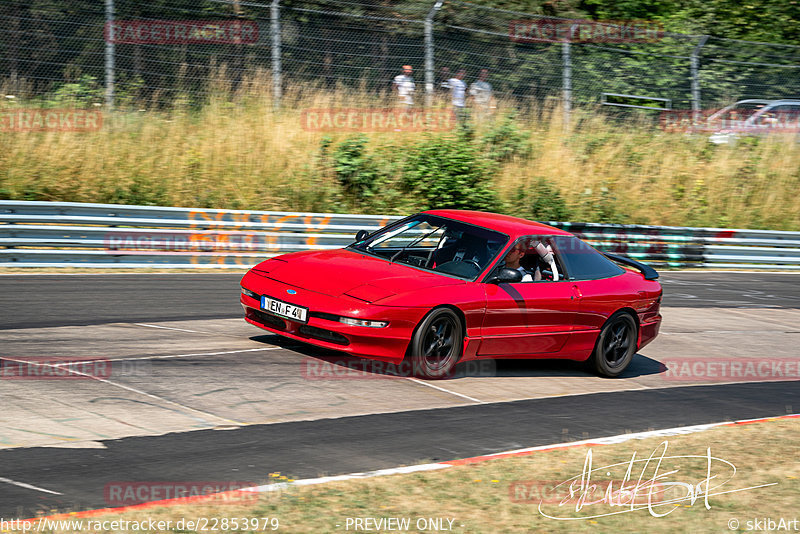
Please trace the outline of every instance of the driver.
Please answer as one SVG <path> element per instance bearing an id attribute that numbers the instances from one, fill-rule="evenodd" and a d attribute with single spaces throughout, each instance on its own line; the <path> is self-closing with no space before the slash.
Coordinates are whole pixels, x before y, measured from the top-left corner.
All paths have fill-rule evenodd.
<path id="1" fill-rule="evenodd" d="M 556 264 L 554 259 L 552 247 L 534 239 L 535 240 L 519 240 L 509 251 L 504 259 L 503 267 L 517 270 L 521 272 L 523 276 L 521 282 L 542 281 L 544 277 L 539 265 L 539 259 L 548 265 L 551 270 L 548 276 L 548 280 L 559 281 L 559 275 Z M 520 264 L 529 250 L 535 251 L 538 256 L 533 274 Z"/>
<path id="2" fill-rule="evenodd" d="M 504 259 L 504 267 L 507 268 L 517 270 L 521 272 L 523 276 L 521 282 L 528 282 L 533 281 L 533 276 L 524 268 L 519 264 L 526 254 L 526 248 L 523 242 L 517 242 L 507 254 Z"/>

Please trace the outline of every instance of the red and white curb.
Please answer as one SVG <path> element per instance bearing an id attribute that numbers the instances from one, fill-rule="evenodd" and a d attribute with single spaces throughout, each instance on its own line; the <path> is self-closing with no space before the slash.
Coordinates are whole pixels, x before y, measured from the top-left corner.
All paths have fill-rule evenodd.
<path id="1" fill-rule="evenodd" d="M 723 422 L 640 432 L 520 449 L 461 459 L 340 475 L 306 479 L 264 485 L 210 494 L 153 501 L 121 507 L 96 509 L 21 520 L 20 525 L 34 523 L 43 519 L 57 520 L 68 518 L 83 518 L 115 513 L 116 514 L 143 509 L 208 502 L 226 498 L 240 497 L 244 494 L 265 493 L 285 490 L 293 486 L 299 487 L 317 485 L 333 482 L 439 470 L 461 465 L 465 465 L 506 458 L 528 456 L 536 453 L 573 448 L 583 446 L 596 446 L 623 443 L 628 441 L 645 439 L 653 437 L 665 437 L 702 432 L 713 428 L 734 426 L 800 418 L 800 413 L 781 416 Z"/>

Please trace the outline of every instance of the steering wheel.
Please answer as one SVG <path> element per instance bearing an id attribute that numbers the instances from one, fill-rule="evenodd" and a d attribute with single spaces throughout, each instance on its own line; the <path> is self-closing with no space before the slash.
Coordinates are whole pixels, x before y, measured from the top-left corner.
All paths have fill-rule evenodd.
<path id="1" fill-rule="evenodd" d="M 473 265 L 476 269 L 478 273 L 479 272 L 482 270 L 480 265 L 477 261 L 473 260 L 462 260 L 461 264 L 462 263 L 465 263 Z"/>

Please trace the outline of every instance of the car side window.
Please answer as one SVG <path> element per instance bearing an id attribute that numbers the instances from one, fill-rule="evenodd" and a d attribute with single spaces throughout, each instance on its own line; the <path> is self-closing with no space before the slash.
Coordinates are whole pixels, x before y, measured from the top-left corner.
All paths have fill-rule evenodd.
<path id="1" fill-rule="evenodd" d="M 756 119 L 755 123 L 760 126 L 768 126 L 773 127 L 789 123 L 797 123 L 798 113 L 800 110 L 800 105 L 794 104 L 782 104 L 767 109 Z"/>
<path id="2" fill-rule="evenodd" d="M 588 244 L 573 236 L 557 236 L 553 238 L 556 250 L 565 262 L 571 280 L 591 280 L 608 278 L 622 274 L 624 270 Z"/>
<path id="3" fill-rule="evenodd" d="M 554 249 L 551 236 L 529 235 L 518 239 L 508 250 L 503 260 L 499 263 L 498 268 L 510 268 L 518 270 L 523 274 L 522 283 L 548 282 L 563 280 L 564 276 L 563 264 Z"/>

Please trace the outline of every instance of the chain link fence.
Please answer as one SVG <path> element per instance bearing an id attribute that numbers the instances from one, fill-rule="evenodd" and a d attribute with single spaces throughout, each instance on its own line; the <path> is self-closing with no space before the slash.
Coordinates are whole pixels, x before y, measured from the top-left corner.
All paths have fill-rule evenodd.
<path id="1" fill-rule="evenodd" d="M 446 92 L 441 82 L 464 68 L 468 85 L 486 68 L 495 95 L 526 103 L 558 102 L 567 110 L 574 106 L 604 102 L 604 93 L 660 98 L 658 106 L 676 109 L 714 108 L 742 98 L 777 99 L 800 95 L 800 47 L 669 33 L 643 22 L 590 23 L 490 8 L 456 0 L 385 2 L 374 0 L 276 0 L 269 2 L 235 0 L 4 0 L 0 7 L 0 93 L 7 98 L 126 108 L 198 103 L 218 90 L 247 93 L 260 92 L 277 102 L 288 88 L 350 89 L 390 96 L 393 80 L 404 64 L 413 66 L 416 85 L 414 104 L 430 103 L 430 97 Z"/>

